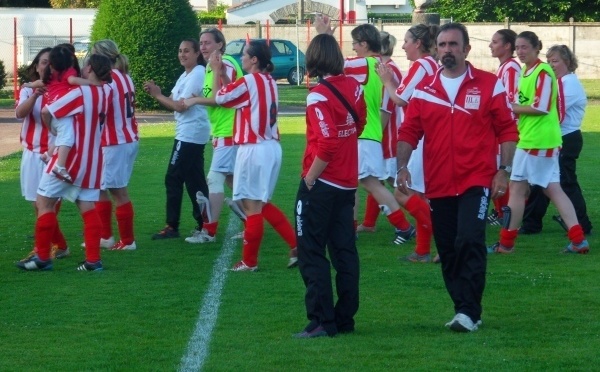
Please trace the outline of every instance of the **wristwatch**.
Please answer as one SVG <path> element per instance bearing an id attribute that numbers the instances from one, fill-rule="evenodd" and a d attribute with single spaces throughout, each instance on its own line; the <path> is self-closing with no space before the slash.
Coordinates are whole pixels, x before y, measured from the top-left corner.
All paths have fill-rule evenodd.
<path id="1" fill-rule="evenodd" d="M 508 165 L 500 165 L 499 168 L 499 170 L 503 170 L 508 173 L 510 174 L 512 171 L 512 166 Z"/>

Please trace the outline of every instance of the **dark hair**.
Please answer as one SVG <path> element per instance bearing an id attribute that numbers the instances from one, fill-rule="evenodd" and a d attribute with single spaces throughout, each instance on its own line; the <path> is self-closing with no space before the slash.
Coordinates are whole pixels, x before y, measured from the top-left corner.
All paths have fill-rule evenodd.
<path id="1" fill-rule="evenodd" d="M 575 72 L 578 67 L 578 62 L 576 57 L 567 45 L 554 45 L 550 47 L 546 54 L 546 58 L 550 58 L 552 54 L 557 54 L 565 63 L 569 72 Z"/>
<path id="2" fill-rule="evenodd" d="M 439 30 L 438 35 L 443 32 L 451 30 L 457 30 L 461 32 L 463 37 L 464 47 L 465 47 L 471 44 L 470 43 L 468 32 L 466 28 L 463 24 L 459 23 L 449 23 L 442 25 Z"/>
<path id="3" fill-rule="evenodd" d="M 306 67 L 310 78 L 311 77 L 318 77 L 320 78 L 326 75 L 338 75 L 343 73 L 344 63 L 344 58 L 335 38 L 331 35 L 327 34 L 319 34 L 313 38 L 306 51 Z"/>
<path id="4" fill-rule="evenodd" d="M 97 54 L 92 54 L 87 61 L 87 63 L 98 79 L 107 83 L 112 83 L 112 77 L 111 73 L 112 69 L 112 64 L 109 58 L 103 55 Z"/>
<path id="5" fill-rule="evenodd" d="M 205 30 L 200 33 L 200 37 L 204 34 L 210 34 L 212 35 L 215 42 L 216 43 L 222 43 L 222 45 L 220 49 L 221 53 L 225 54 L 226 48 L 226 41 L 224 36 L 222 32 L 216 28 L 212 27 Z"/>
<path id="6" fill-rule="evenodd" d="M 514 53 L 515 49 L 515 44 L 517 36 L 516 32 L 510 29 L 501 29 L 495 32 L 499 34 L 504 44 L 509 43 L 511 46 L 511 53 Z"/>
<path id="7" fill-rule="evenodd" d="M 63 73 L 69 68 L 73 67 L 74 54 L 67 48 L 61 45 L 57 45 L 50 51 L 49 60 L 49 64 L 44 72 L 43 81 L 46 86 L 50 81 L 52 76 L 52 72 L 50 67 L 55 70 L 58 75 L 58 80 L 61 81 Z"/>
<path id="8" fill-rule="evenodd" d="M 25 73 L 29 81 L 34 81 L 38 80 L 42 78 L 37 71 L 37 66 L 40 62 L 41 56 L 46 53 L 49 53 L 52 49 L 51 47 L 48 47 L 41 49 L 37 54 L 31 63 L 27 68 Z"/>
<path id="9" fill-rule="evenodd" d="M 183 39 L 182 42 L 187 42 L 191 44 L 194 51 L 199 53 L 197 60 L 198 65 L 206 66 L 206 62 L 203 56 L 200 52 L 200 46 L 198 40 L 197 40 L 193 38 L 186 38 L 188 39 Z"/>
<path id="10" fill-rule="evenodd" d="M 531 44 L 533 48 L 538 50 L 538 53 L 542 48 L 542 42 L 534 32 L 529 31 L 525 31 L 518 34 L 517 38 L 521 38 L 527 40 L 527 42 Z"/>
<path id="11" fill-rule="evenodd" d="M 370 51 L 376 53 L 381 53 L 381 39 L 380 34 L 376 27 L 370 24 L 363 24 L 356 27 L 351 31 L 351 35 L 353 39 L 359 42 L 366 42 Z"/>
<path id="12" fill-rule="evenodd" d="M 432 54 L 435 54 L 436 42 L 436 38 L 441 28 L 437 25 L 433 25 L 420 24 L 412 26 L 408 29 L 408 33 L 410 33 L 414 41 L 421 40 L 421 52 Z"/>
<path id="13" fill-rule="evenodd" d="M 380 32 L 381 42 L 381 55 L 384 56 L 392 56 L 397 41 L 395 37 L 387 32 L 383 31 Z"/>
<path id="14" fill-rule="evenodd" d="M 73 68 L 77 71 L 77 75 L 80 76 L 81 76 L 81 71 L 78 60 L 75 54 L 75 49 L 73 45 L 69 43 L 64 43 L 57 45 L 59 46 L 67 48 L 72 54 L 73 58 Z"/>
<path id="15" fill-rule="evenodd" d="M 271 72 L 274 70 L 274 66 L 271 60 L 271 52 L 269 47 L 266 42 L 262 41 L 252 40 L 247 45 L 247 54 L 251 57 L 256 57 L 258 60 L 258 66 L 261 71 Z"/>

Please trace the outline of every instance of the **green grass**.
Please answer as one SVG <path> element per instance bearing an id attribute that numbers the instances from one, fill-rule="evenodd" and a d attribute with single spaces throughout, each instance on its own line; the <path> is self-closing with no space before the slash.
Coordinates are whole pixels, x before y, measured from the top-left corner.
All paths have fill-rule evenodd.
<path id="1" fill-rule="evenodd" d="M 542 235 L 519 237 L 515 255 L 489 257 L 482 329 L 472 334 L 455 334 L 442 327 L 454 314 L 437 265 L 408 263 L 397 260 L 414 249 L 414 241 L 402 247 L 391 245 L 392 230 L 384 219 L 379 218 L 376 234 L 361 235 L 358 244 L 361 261 L 361 302 L 355 334 L 314 340 L 294 340 L 290 335 L 305 327 L 304 287 L 297 270 L 286 270 L 287 247 L 267 224 L 260 255 L 259 273 L 229 273 L 204 370 L 213 371 L 250 370 L 349 371 L 420 370 L 589 370 L 599 363 L 600 325 L 596 311 L 600 308 L 600 260 L 597 235 L 590 236 L 591 253 L 586 256 L 559 254 L 567 239 L 550 217 L 555 211 L 550 208 Z M 182 240 L 150 241 L 150 236 L 164 225 L 164 174 L 172 142 L 173 124 L 141 125 L 141 147 L 130 189 L 136 212 L 136 239 L 139 249 L 132 252 L 103 252 L 104 273 L 83 273 L 73 270 L 84 255 L 80 247 L 82 223 L 74 204 L 64 203 L 59 218 L 74 255 L 56 262 L 54 272 L 36 273 L 18 272 L 13 263 L 32 249 L 33 209 L 19 196 L 19 153 L 0 159 L 0 194 L 4 199 L 0 212 L 0 320 L 0 339 L 2 343 L 1 371 L 130 370 L 177 370 L 195 325 L 201 301 L 207 289 L 222 244 L 189 245 Z M 303 118 L 281 118 L 284 162 L 273 201 L 291 218 L 305 141 Z M 600 106 L 590 106 L 584 124 L 585 145 L 578 171 L 593 223 L 600 224 L 597 160 L 600 156 Z M 184 199 L 181 232 L 194 227 L 189 200 Z M 498 228 L 488 229 L 488 242 L 497 238 Z M 236 245 L 233 260 L 240 257 L 240 242 Z M 222 226 L 217 239 L 222 243 L 226 227 Z M 226 226 L 228 211 L 224 211 L 221 221 Z M 206 158 L 212 157 L 207 147 Z"/>

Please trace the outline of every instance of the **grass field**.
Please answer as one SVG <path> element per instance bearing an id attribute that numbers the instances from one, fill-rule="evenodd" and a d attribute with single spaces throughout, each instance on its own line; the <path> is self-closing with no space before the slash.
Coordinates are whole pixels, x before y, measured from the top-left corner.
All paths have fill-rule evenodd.
<path id="1" fill-rule="evenodd" d="M 259 273 L 224 273 L 223 269 L 240 257 L 240 243 L 236 241 L 232 255 L 220 269 L 215 265 L 230 243 L 224 244 L 227 227 L 231 219 L 230 233 L 239 231 L 239 222 L 224 210 L 217 244 L 189 245 L 182 240 L 150 241 L 150 236 L 164 225 L 164 191 L 163 180 L 173 136 L 173 123 L 141 126 L 141 147 L 130 189 L 136 212 L 137 252 L 103 252 L 104 273 L 85 273 L 74 271 L 77 262 L 83 259 L 81 230 L 82 223 L 74 204 L 64 203 L 59 219 L 74 255 L 56 262 L 54 272 L 32 273 L 19 271 L 13 264 L 32 248 L 33 210 L 19 195 L 19 153 L 0 159 L 0 194 L 4 200 L 0 209 L 0 339 L 2 343 L 0 371 L 55 371 L 86 370 L 159 371 L 179 369 L 197 322 L 209 322 L 203 318 L 198 320 L 200 308 L 214 276 L 223 275 L 222 297 L 210 300 L 221 307 L 211 313 L 216 319 L 214 330 L 199 335 L 208 340 L 203 369 L 210 371 L 253 370 L 278 371 L 491 370 L 592 370 L 600 361 L 600 321 L 596 312 L 600 306 L 600 263 L 597 234 L 590 237 L 591 253 L 586 256 L 559 254 L 567 241 L 563 231 L 549 218 L 555 211 L 550 208 L 543 234 L 519 238 L 514 256 L 489 256 L 482 328 L 473 334 L 454 334 L 443 327 L 453 316 L 451 302 L 444 288 L 439 266 L 432 264 L 413 264 L 397 260 L 414 249 L 414 241 L 400 247 L 391 244 L 393 231 L 382 217 L 377 223 L 378 234 L 361 235 L 358 244 L 361 261 L 361 305 L 354 334 L 313 340 L 295 340 L 290 337 L 306 325 L 303 301 L 304 286 L 297 270 L 286 269 L 287 247 L 267 224 L 260 255 Z M 303 118 L 281 118 L 284 161 L 274 201 L 291 219 L 305 141 Z M 578 171 L 592 221 L 600 224 L 597 160 L 600 156 L 600 106 L 589 106 L 584 126 L 585 145 Z M 184 202 L 181 231 L 194 228 L 189 200 Z M 498 228 L 488 229 L 488 242 L 496 240 Z"/>

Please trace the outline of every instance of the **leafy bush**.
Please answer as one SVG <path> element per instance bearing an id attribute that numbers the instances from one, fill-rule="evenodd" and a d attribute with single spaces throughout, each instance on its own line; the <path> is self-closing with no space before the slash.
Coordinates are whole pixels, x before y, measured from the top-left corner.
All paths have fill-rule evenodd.
<path id="1" fill-rule="evenodd" d="M 213 25 L 217 24 L 220 19 L 222 24 L 226 24 L 226 11 L 228 6 L 223 4 L 219 4 L 213 9 L 209 11 L 198 11 L 197 16 L 198 20 L 201 25 Z"/>
<path id="2" fill-rule="evenodd" d="M 6 82 L 7 74 L 5 70 L 5 66 L 3 60 L 0 60 L 0 90 L 4 88 L 6 84 Z"/>
<path id="3" fill-rule="evenodd" d="M 28 65 L 23 65 L 19 66 L 17 71 L 18 77 L 18 82 L 19 86 L 22 86 L 24 83 L 29 82 L 29 77 L 27 74 Z"/>
<path id="4" fill-rule="evenodd" d="M 137 93 L 137 108 L 144 110 L 160 108 L 159 104 L 151 97 L 143 92 L 142 85 L 144 81 L 152 79 L 162 88 L 162 93 L 168 96 L 177 79 L 183 71 L 177 56 L 179 44 L 184 38 L 193 38 L 198 39 L 200 30 L 196 16 L 188 0 L 173 0 L 169 1 L 155 0 L 102 0 L 93 25 L 91 35 L 92 42 L 103 39 L 113 39 L 117 44 L 121 52 L 129 58 L 130 66 L 130 74 L 134 82 Z"/>

